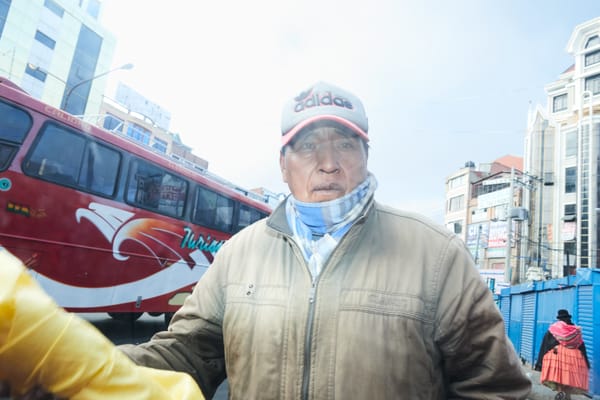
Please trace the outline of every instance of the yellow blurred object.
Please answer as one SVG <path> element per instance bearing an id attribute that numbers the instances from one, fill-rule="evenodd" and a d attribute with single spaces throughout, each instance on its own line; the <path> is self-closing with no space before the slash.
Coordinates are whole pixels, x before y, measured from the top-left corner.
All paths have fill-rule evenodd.
<path id="1" fill-rule="evenodd" d="M 186 374 L 137 366 L 114 346 L 103 334 L 86 321 L 59 308 L 43 291 L 32 278 L 19 260 L 0 246 L 0 381 L 6 381 L 10 384 L 13 395 L 22 395 L 36 385 L 40 385 L 57 396 L 76 400 L 115 399 L 178 399 L 205 399 L 193 378 Z"/>

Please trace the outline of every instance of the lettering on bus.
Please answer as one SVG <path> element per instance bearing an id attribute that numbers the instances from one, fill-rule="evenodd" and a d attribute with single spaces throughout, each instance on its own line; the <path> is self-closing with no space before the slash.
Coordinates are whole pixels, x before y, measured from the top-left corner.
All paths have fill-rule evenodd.
<path id="1" fill-rule="evenodd" d="M 218 241 L 213 238 L 209 235 L 206 236 L 206 238 L 201 234 L 199 234 L 197 240 L 195 234 L 192 229 L 188 227 L 184 227 L 184 236 L 181 242 L 181 248 L 196 249 L 203 251 L 207 251 L 214 254 L 220 249 L 225 242 L 225 240 Z"/>
<path id="2" fill-rule="evenodd" d="M 44 111 L 50 115 L 60 120 L 73 124 L 83 131 L 87 132 L 91 132 L 91 125 L 72 115 L 67 113 L 48 105 L 44 106 Z"/>

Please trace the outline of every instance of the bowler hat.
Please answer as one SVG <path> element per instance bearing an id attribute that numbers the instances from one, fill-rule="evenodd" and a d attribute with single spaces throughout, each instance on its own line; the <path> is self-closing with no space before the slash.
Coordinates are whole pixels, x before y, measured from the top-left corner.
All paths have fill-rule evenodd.
<path id="1" fill-rule="evenodd" d="M 572 317 L 567 310 L 563 309 L 558 310 L 557 318 L 558 320 L 569 319 Z"/>

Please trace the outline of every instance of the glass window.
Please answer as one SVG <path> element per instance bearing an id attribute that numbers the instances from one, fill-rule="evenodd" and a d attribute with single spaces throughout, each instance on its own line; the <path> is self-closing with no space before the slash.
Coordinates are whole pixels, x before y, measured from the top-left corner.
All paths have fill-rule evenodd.
<path id="1" fill-rule="evenodd" d="M 267 215 L 252 207 L 242 204 L 240 206 L 238 224 L 236 232 L 265 217 Z"/>
<path id="2" fill-rule="evenodd" d="M 594 47 L 600 44 L 600 39 L 598 35 L 594 35 L 587 40 L 585 47 L 586 48 Z"/>
<path id="3" fill-rule="evenodd" d="M 600 74 L 599 74 L 592 76 L 585 79 L 585 90 L 588 90 L 592 92 L 592 94 L 596 94 L 600 93 Z"/>
<path id="4" fill-rule="evenodd" d="M 166 155 L 167 150 L 167 146 L 168 146 L 167 142 L 158 138 L 154 137 L 152 147 L 162 153 L 165 153 Z"/>
<path id="5" fill-rule="evenodd" d="M 12 105 L 0 101 L 0 140 L 14 143 L 21 144 L 32 125 L 32 120 L 29 114 L 23 110 Z"/>
<path id="6" fill-rule="evenodd" d="M 122 134 L 123 128 L 123 120 L 120 119 L 111 114 L 107 113 L 105 118 L 104 119 L 103 124 L 103 128 L 104 128 L 112 132 L 121 132 Z"/>
<path id="7" fill-rule="evenodd" d="M 0 0 L 0 37 L 2 37 L 2 35 L 6 20 L 11 4 L 11 0 Z"/>
<path id="8" fill-rule="evenodd" d="M 47 47 L 51 49 L 54 49 L 56 44 L 56 41 L 55 41 L 48 36 L 41 32 L 41 31 L 37 30 L 35 34 L 35 39 L 46 46 Z"/>
<path id="9" fill-rule="evenodd" d="M 596 64 L 600 62 L 600 50 L 597 50 L 585 55 L 585 67 Z"/>
<path id="10" fill-rule="evenodd" d="M 571 241 L 569 242 L 565 242 L 563 243 L 564 247 L 564 254 L 565 258 L 564 261 L 564 265 L 569 266 L 576 266 L 576 250 L 577 252 L 576 246 L 577 242 L 575 241 Z"/>
<path id="11" fill-rule="evenodd" d="M 452 189 L 463 186 L 465 183 L 465 175 L 463 175 L 456 177 L 452 178 L 449 182 L 449 188 Z"/>
<path id="12" fill-rule="evenodd" d="M 53 124 L 47 124 L 40 132 L 39 136 L 23 163 L 23 170 L 26 174 L 56 183 L 71 186 L 81 190 L 88 191 L 112 197 L 115 191 L 121 160 L 120 153 L 114 150 L 90 140 L 85 136 L 71 131 L 66 128 Z"/>
<path id="13" fill-rule="evenodd" d="M 149 145 L 150 142 L 151 132 L 143 127 L 133 123 L 129 123 L 127 130 L 127 135 L 135 140 L 144 144 Z"/>
<path id="14" fill-rule="evenodd" d="M 23 169 L 26 174 L 39 177 L 42 179 L 65 185 L 74 186 L 77 184 L 80 168 L 85 150 L 86 140 L 83 136 L 70 131 L 65 128 L 52 124 L 47 124 L 40 132 L 38 139 L 31 149 L 23 165 Z"/>
<path id="15" fill-rule="evenodd" d="M 575 132 L 568 132 L 565 136 L 565 157 L 569 157 L 578 155 L 577 154 L 577 133 Z"/>
<path id="16" fill-rule="evenodd" d="M 576 190 L 577 184 L 576 186 L 577 174 L 577 168 L 575 167 L 570 167 L 565 169 L 565 193 L 574 193 Z"/>
<path id="17" fill-rule="evenodd" d="M 233 219 L 234 201 L 211 190 L 199 186 L 197 193 L 194 211 L 194 222 L 201 225 L 227 232 L 231 232 L 233 227 Z"/>
<path id="18" fill-rule="evenodd" d="M 62 18 L 64 13 L 64 9 L 55 2 L 52 0 L 45 0 L 44 2 L 44 6 L 58 16 Z"/>
<path id="19" fill-rule="evenodd" d="M 553 112 L 557 112 L 559 111 L 566 110 L 567 108 L 567 94 L 560 94 L 562 95 L 555 96 L 553 99 Z"/>
<path id="20" fill-rule="evenodd" d="M 165 170 L 155 165 L 141 160 L 132 162 L 127 191 L 127 201 L 138 206 L 156 211 L 171 216 L 181 217 L 183 214 L 188 187 L 188 182 L 181 178 L 171 174 Z"/>
<path id="21" fill-rule="evenodd" d="M 79 115 L 84 114 L 91 88 L 93 77 L 97 74 L 96 69 L 99 56 L 103 41 L 102 37 L 82 23 L 79 33 L 68 77 L 61 108 L 66 111 L 74 115 Z M 101 73 L 104 71 L 97 71 Z"/>
<path id="22" fill-rule="evenodd" d="M 87 13 L 95 19 L 98 19 L 99 14 L 100 10 L 100 4 L 98 0 L 89 0 L 88 2 L 87 9 Z"/>
<path id="23" fill-rule="evenodd" d="M 464 195 L 459 195 L 461 196 L 456 196 L 450 199 L 449 202 L 449 206 L 448 211 L 451 212 L 458 211 L 464 209 Z"/>
<path id="24" fill-rule="evenodd" d="M 575 215 L 576 213 L 576 204 L 565 204 L 564 207 L 564 214 L 565 216 L 570 215 Z"/>
<path id="25" fill-rule="evenodd" d="M 32 125 L 32 120 L 29 114 L 21 109 L 6 103 L 0 101 L 0 171 L 6 170 L 10 164 L 20 145 L 24 140 Z"/>
<path id="26" fill-rule="evenodd" d="M 31 68 L 30 64 L 27 64 L 26 67 L 25 72 L 29 75 L 37 79 L 42 82 L 46 82 L 45 81 L 47 77 L 47 73 L 38 68 Z"/>
<path id="27" fill-rule="evenodd" d="M 119 152 L 97 143 L 90 141 L 85 153 L 81 170 L 80 178 L 78 184 L 90 191 L 107 196 L 113 196 L 115 192 L 120 164 L 121 164 L 121 156 Z"/>

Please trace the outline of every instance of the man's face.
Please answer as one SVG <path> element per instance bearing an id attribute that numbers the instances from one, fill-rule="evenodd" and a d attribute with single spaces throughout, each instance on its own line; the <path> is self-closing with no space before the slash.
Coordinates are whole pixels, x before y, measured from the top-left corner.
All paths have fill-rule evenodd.
<path id="1" fill-rule="evenodd" d="M 365 144 L 355 135 L 341 128 L 328 126 L 322 126 L 302 132 L 286 147 L 280 157 L 280 165 L 284 182 L 288 184 L 291 192 L 298 201 L 312 203 L 328 201 L 342 197 L 350 192 L 366 179 L 368 173 L 367 168 L 367 152 Z"/>

